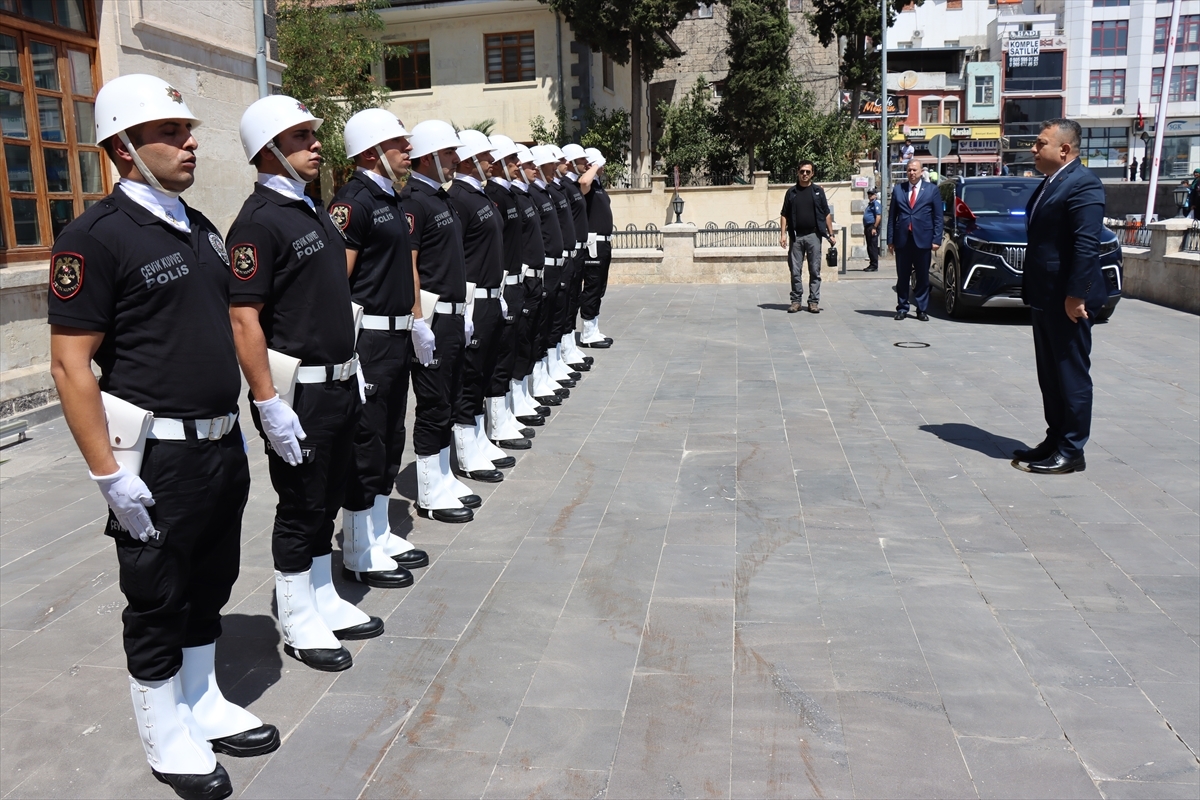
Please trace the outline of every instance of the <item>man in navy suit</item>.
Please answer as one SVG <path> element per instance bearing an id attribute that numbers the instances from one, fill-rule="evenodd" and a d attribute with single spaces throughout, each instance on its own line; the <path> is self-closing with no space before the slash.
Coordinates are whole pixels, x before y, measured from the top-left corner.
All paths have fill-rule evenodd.
<path id="1" fill-rule="evenodd" d="M 1079 162 L 1081 125 L 1068 119 L 1053 119 L 1042 123 L 1041 130 L 1032 148 L 1036 167 L 1046 177 L 1031 197 L 1026 209 L 1027 249 L 1023 272 L 1022 297 L 1032 309 L 1032 324 L 1037 370 L 1047 425 L 1046 439 L 1034 448 L 1014 452 L 1014 466 L 1040 474 L 1061 474 L 1085 470 L 1084 449 L 1090 433 L 1093 390 L 1090 374 L 1091 324 L 1106 300 L 1107 288 L 1099 263 L 1099 243 L 1103 225 L 1105 194 L 1101 181 Z"/>
<path id="2" fill-rule="evenodd" d="M 932 252 L 939 248 L 943 235 L 943 205 L 939 191 L 935 185 L 922 179 L 923 165 L 918 159 L 911 159 L 906 166 L 907 182 L 893 186 L 888 222 L 888 252 L 895 255 L 898 280 L 896 288 L 898 298 L 896 320 L 905 320 L 909 307 L 908 297 L 911 273 L 915 268 L 917 279 L 915 298 L 918 321 L 929 321 L 927 310 L 930 296 L 929 271 Z"/>

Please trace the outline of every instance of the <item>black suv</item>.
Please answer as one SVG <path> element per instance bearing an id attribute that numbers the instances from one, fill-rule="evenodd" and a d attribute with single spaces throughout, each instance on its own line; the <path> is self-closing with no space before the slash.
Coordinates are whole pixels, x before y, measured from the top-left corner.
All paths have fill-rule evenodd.
<path id="1" fill-rule="evenodd" d="M 1026 307 L 1021 298 L 1022 273 L 1027 243 L 1025 212 L 1027 202 L 1040 183 L 1040 179 L 1019 177 L 960 178 L 940 184 L 945 210 L 944 241 L 934 255 L 930 272 L 931 284 L 942 291 L 945 312 L 952 317 L 961 317 L 978 308 Z M 1097 321 L 1108 320 L 1120 299 L 1123 279 L 1122 252 L 1116 235 L 1105 227 L 1100 244 L 1100 263 L 1108 285 L 1109 299 L 1097 316 Z"/>

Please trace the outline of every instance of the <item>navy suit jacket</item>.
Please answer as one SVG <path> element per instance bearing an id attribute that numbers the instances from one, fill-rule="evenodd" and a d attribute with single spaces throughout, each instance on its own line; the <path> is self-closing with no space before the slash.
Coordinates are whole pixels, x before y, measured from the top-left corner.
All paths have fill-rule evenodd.
<path id="1" fill-rule="evenodd" d="M 1098 310 L 1107 299 L 1107 287 L 1099 263 L 1099 243 L 1103 228 L 1105 196 L 1102 182 L 1076 159 L 1064 168 L 1047 190 L 1045 180 L 1032 195 L 1026 207 L 1027 247 L 1022 280 L 1022 298 L 1032 307 L 1044 310 L 1061 310 L 1068 296 L 1084 299 L 1089 310 Z"/>
<path id="2" fill-rule="evenodd" d="M 888 220 L 888 243 L 898 248 L 911 244 L 920 249 L 930 249 L 933 244 L 942 244 L 944 207 L 938 188 L 930 182 L 922 180 L 918 184 L 918 194 L 915 205 L 910 208 L 909 203 L 910 185 L 907 180 L 893 187 Z"/>

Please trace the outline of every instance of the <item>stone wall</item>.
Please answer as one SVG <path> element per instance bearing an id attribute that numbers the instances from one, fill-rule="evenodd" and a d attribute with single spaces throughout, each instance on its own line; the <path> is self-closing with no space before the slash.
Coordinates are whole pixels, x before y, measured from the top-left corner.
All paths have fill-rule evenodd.
<path id="1" fill-rule="evenodd" d="M 788 281 L 787 253 L 783 248 L 695 248 L 696 225 L 684 223 L 667 225 L 663 229 L 663 246 L 661 250 L 645 249 L 614 250 L 608 281 L 614 284 L 681 283 L 775 283 Z M 836 268 L 823 268 L 822 275 L 823 280 L 837 281 Z"/>
<path id="2" fill-rule="evenodd" d="M 1182 219 L 1171 219 L 1149 224 L 1152 245 L 1148 248 L 1123 246 L 1123 296 L 1136 298 L 1200 315 L 1200 253 L 1181 251 L 1184 232 L 1188 230 L 1193 221 Z"/>

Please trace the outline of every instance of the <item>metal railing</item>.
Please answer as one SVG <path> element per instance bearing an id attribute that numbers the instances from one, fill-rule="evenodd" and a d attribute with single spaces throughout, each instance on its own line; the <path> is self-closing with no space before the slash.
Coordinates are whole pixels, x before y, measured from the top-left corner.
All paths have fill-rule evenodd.
<path id="1" fill-rule="evenodd" d="M 778 247 L 780 232 L 777 222 L 771 221 L 763 225 L 750 221 L 744 227 L 728 221 L 723 228 L 719 228 L 716 223 L 708 222 L 703 229 L 697 231 L 694 245 L 698 248 L 751 248 Z"/>
<path id="2" fill-rule="evenodd" d="M 1181 249 L 1184 252 L 1191 252 L 1200 253 L 1200 220 L 1194 221 L 1184 233 Z"/>
<path id="3" fill-rule="evenodd" d="M 615 229 L 612 234 L 611 245 L 612 250 L 623 249 L 663 249 L 663 235 L 654 224 L 648 224 L 646 229 L 639 230 L 634 223 L 629 223 L 624 231 Z"/>
<path id="4" fill-rule="evenodd" d="M 1119 243 L 1123 246 L 1130 246 L 1147 248 L 1151 247 L 1151 231 L 1140 222 L 1108 219 L 1104 224 L 1117 235 Z"/>
<path id="5" fill-rule="evenodd" d="M 648 173 L 635 174 L 629 173 L 614 181 L 609 188 L 632 189 L 646 189 L 651 188 L 651 175 Z"/>

